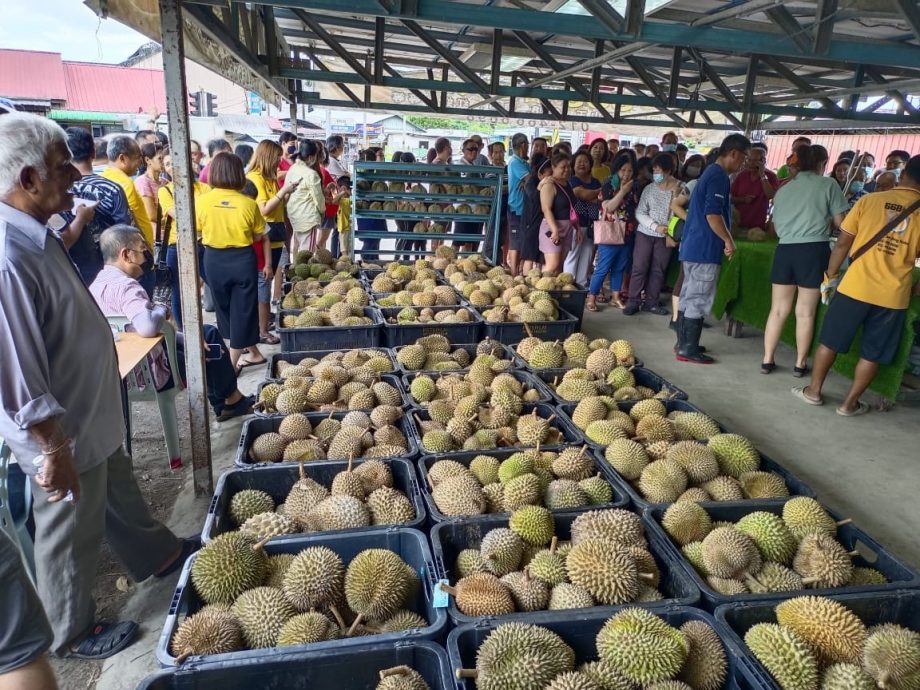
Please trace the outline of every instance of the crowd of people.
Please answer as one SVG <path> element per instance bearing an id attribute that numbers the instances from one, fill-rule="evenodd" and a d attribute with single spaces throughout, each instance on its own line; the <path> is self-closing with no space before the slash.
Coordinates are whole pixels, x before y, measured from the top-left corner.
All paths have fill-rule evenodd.
<path id="1" fill-rule="evenodd" d="M 14 113 L 0 118 L 0 357 L 0 434 L 41 493 L 34 507 L 38 599 L 20 573 L 12 545 L 0 535 L 0 568 L 5 569 L 4 618 L 0 643 L 0 677 L 16 672 L 28 687 L 54 687 L 42 653 L 98 660 L 122 650 L 137 636 L 136 623 L 96 621 L 92 595 L 95 566 L 104 535 L 135 580 L 173 573 L 199 544 L 178 537 L 152 518 L 135 481 L 131 456 L 125 451 L 120 379 L 107 316 L 120 316 L 144 337 L 176 328 L 180 371 L 171 371 L 165 351 L 151 355 L 157 390 L 183 383 L 184 370 L 182 317 L 172 158 L 165 134 L 149 131 L 97 141 L 83 128 L 63 130 L 49 119 Z M 733 258 L 740 229 L 778 238 L 771 274 L 772 304 L 760 369 L 766 375 L 776 370 L 775 353 L 785 322 L 794 309 L 798 347 L 793 376 L 805 377 L 819 301 L 829 301 L 809 385 L 792 390 L 800 401 L 822 406 L 822 386 L 837 353 L 846 352 L 862 328 L 860 359 L 851 388 L 837 413 L 852 417 L 869 409 L 860 398 L 881 365 L 893 360 L 900 340 L 920 249 L 920 157 L 894 150 L 879 171 L 871 154 L 848 152 L 831 166 L 827 150 L 801 138 L 777 172 L 766 169 L 766 147 L 734 133 L 706 155 L 692 154 L 672 131 L 657 145 L 620 147 L 620 141 L 599 139 L 577 148 L 515 133 L 508 158 L 502 141 L 487 146 L 477 134 L 464 141 L 456 161 L 450 139 L 439 139 L 425 158 L 430 165 L 501 166 L 508 172 L 502 220 L 491 242 L 511 273 L 568 271 L 588 289 L 587 310 L 598 311 L 606 304 L 629 317 L 643 312 L 670 317 L 679 362 L 713 363 L 700 341 L 725 257 Z M 329 247 L 333 255 L 349 254 L 353 246 L 351 181 L 341 136 L 321 141 L 285 135 L 236 149 L 223 139 L 191 145 L 199 264 L 218 322 L 196 334 L 206 346 L 208 396 L 219 422 L 252 412 L 253 400 L 238 390 L 240 370 L 266 362 L 259 346 L 278 344 L 273 331 L 281 291 L 279 268 L 301 248 Z M 378 258 L 388 222 L 359 217 L 357 229 L 379 235 L 361 240 L 362 259 Z M 158 262 L 173 270 L 169 304 L 153 300 Z M 427 249 L 425 240 L 401 239 L 390 252 L 407 258 Z M 680 266 L 668 309 L 664 302 L 669 267 L 675 255 Z M 454 223 L 454 232 L 474 237 L 483 230 L 479 223 Z M 361 160 L 382 161 L 384 150 L 373 146 L 359 153 Z M 414 154 L 397 152 L 391 161 L 415 164 Z M 465 237 L 456 243 L 469 252 L 481 246 Z"/>

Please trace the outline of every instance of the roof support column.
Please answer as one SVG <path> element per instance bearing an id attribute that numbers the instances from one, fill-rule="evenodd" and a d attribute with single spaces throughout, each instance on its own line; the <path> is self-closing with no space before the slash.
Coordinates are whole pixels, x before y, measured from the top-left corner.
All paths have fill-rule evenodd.
<path id="1" fill-rule="evenodd" d="M 194 488 L 196 496 L 210 495 L 213 491 L 209 416 L 203 339 L 197 336 L 202 331 L 202 315 L 199 291 L 199 272 L 191 166 L 189 124 L 181 0 L 159 0 L 161 36 L 173 174 L 178 255 L 183 316 L 186 332 L 194 335 L 185 340 L 189 407 L 189 413 Z"/>

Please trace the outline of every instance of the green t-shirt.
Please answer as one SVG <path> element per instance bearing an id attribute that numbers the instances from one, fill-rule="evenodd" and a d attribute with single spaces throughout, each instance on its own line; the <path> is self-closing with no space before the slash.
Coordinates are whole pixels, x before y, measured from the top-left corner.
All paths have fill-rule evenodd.
<path id="1" fill-rule="evenodd" d="M 831 226 L 831 218 L 834 214 L 843 213 L 848 210 L 849 206 L 835 178 L 822 176 L 812 172 L 799 172 L 796 177 L 785 184 L 779 189 L 774 198 L 773 219 L 780 244 L 797 244 L 824 241 L 829 239 Z"/>

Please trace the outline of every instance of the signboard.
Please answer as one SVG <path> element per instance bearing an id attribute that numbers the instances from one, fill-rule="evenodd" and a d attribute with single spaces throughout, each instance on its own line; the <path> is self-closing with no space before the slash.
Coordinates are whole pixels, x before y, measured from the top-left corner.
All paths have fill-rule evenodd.
<path id="1" fill-rule="evenodd" d="M 263 113 L 265 106 L 265 102 L 260 95 L 251 91 L 247 93 L 247 113 L 253 115 L 260 115 Z"/>
<path id="2" fill-rule="evenodd" d="M 333 133 L 351 133 L 355 131 L 355 127 L 347 123 L 343 124 L 332 123 L 329 130 Z"/>
<path id="3" fill-rule="evenodd" d="M 365 130 L 365 126 L 363 123 L 355 124 L 354 130 L 356 134 L 363 136 L 365 135 L 369 137 L 379 137 L 384 135 L 384 128 L 382 124 L 370 124 L 366 125 L 366 133 Z"/>

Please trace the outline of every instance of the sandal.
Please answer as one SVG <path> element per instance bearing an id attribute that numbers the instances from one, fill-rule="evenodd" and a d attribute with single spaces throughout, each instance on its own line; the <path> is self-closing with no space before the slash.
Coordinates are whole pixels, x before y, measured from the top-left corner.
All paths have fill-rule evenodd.
<path id="1" fill-rule="evenodd" d="M 804 387 L 795 387 L 790 390 L 793 396 L 810 405 L 817 406 L 824 405 L 824 399 L 819 399 L 815 400 L 806 395 Z"/>
<path id="2" fill-rule="evenodd" d="M 71 650 L 68 656 L 72 658 L 87 660 L 100 660 L 108 658 L 128 647 L 136 639 L 139 628 L 137 623 L 132 621 L 123 621 L 112 623 L 96 623 L 91 631 L 75 648 Z"/>
<path id="3" fill-rule="evenodd" d="M 836 408 L 836 413 L 841 416 L 846 417 L 851 417 L 864 415 L 870 411 L 870 405 L 862 401 L 858 401 L 857 406 L 854 410 L 845 410 L 841 407 Z"/>
<path id="4" fill-rule="evenodd" d="M 260 344 L 269 345 L 278 345 L 280 342 L 279 338 L 269 333 L 270 334 L 260 335 Z"/>
<path id="5" fill-rule="evenodd" d="M 796 378 L 802 378 L 810 370 L 807 365 L 803 367 L 793 366 L 793 376 Z"/>
<path id="6" fill-rule="evenodd" d="M 596 296 L 596 300 L 598 303 L 605 304 L 607 303 L 611 300 L 609 298 L 604 291 L 601 291 L 597 297 Z"/>
<path id="7" fill-rule="evenodd" d="M 596 296 L 589 296 L 586 302 L 585 308 L 589 311 L 593 312 L 597 312 L 598 310 L 596 302 L 597 299 Z"/>
<path id="8" fill-rule="evenodd" d="M 236 373 L 238 377 L 241 374 L 243 369 L 255 366 L 259 366 L 264 365 L 268 362 L 265 358 L 260 361 L 256 361 L 244 360 L 239 361 L 236 367 Z"/>
<path id="9" fill-rule="evenodd" d="M 760 369 L 761 373 L 767 375 L 773 372 L 776 368 L 775 362 L 762 362 Z"/>

